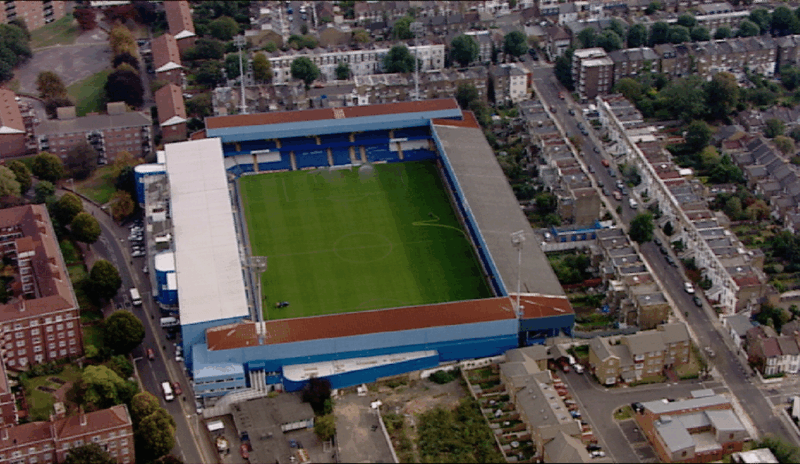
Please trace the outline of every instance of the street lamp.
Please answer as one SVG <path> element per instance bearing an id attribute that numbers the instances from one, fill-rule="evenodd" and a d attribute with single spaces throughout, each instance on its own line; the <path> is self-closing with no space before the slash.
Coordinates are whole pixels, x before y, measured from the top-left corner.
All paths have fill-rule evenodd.
<path id="1" fill-rule="evenodd" d="M 513 246 L 517 249 L 518 253 L 518 265 L 517 284 L 516 307 L 518 318 L 521 314 L 520 298 L 521 288 L 521 270 L 522 254 L 523 246 L 525 239 L 524 230 L 519 230 L 511 234 L 511 242 Z"/>

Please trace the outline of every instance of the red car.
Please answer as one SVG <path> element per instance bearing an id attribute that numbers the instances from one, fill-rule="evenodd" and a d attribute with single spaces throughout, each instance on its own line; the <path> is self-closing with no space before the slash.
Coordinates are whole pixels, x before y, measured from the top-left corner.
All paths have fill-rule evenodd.
<path id="1" fill-rule="evenodd" d="M 146 351 L 148 359 L 150 360 L 154 360 L 155 358 L 154 350 L 150 348 L 149 347 Z"/>
<path id="2" fill-rule="evenodd" d="M 178 395 L 182 394 L 182 390 L 179 382 L 174 382 L 173 385 L 174 394 L 177 395 Z"/>

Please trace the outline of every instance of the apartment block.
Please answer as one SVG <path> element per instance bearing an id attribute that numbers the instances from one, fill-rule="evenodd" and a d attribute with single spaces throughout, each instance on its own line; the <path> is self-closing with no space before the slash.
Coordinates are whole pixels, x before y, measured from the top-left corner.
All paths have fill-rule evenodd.
<path id="1" fill-rule="evenodd" d="M 158 114 L 159 124 L 162 134 L 162 143 L 169 143 L 187 140 L 187 119 L 184 101 L 181 88 L 176 85 L 170 83 L 160 89 L 155 94 L 155 98 Z"/>
<path id="2" fill-rule="evenodd" d="M 461 69 L 448 68 L 420 73 L 419 78 L 420 99 L 431 99 L 451 97 L 456 94 L 458 87 L 462 84 L 470 84 L 475 87 L 482 101 L 486 101 L 487 95 L 487 80 L 488 72 L 486 67 L 473 67 Z M 411 100 L 415 91 L 415 85 L 413 75 L 393 74 L 375 74 L 360 76 L 355 76 L 353 80 L 359 105 L 387 103 Z"/>
<path id="3" fill-rule="evenodd" d="M 0 88 L 0 158 L 4 158 L 15 157 L 25 155 L 27 151 L 26 144 L 27 137 L 23 118 L 14 92 L 5 88 Z"/>
<path id="4" fill-rule="evenodd" d="M 59 118 L 42 122 L 34 128 L 39 150 L 49 152 L 64 158 L 69 150 L 81 143 L 88 142 L 99 154 L 99 164 L 113 163 L 119 153 L 126 152 L 137 158 L 144 157 L 152 152 L 152 122 L 150 116 L 142 112 L 126 112 L 124 102 L 108 103 L 108 114 L 76 117 L 74 107 L 58 108 Z"/>
<path id="5" fill-rule="evenodd" d="M 195 31 L 190 7 L 187 0 L 171 0 L 163 2 L 167 21 L 169 34 L 174 37 L 177 42 L 180 53 L 184 53 L 186 49 L 194 46 L 197 37 Z"/>
<path id="6" fill-rule="evenodd" d="M 464 34 L 473 38 L 477 43 L 479 47 L 479 52 L 477 61 L 481 63 L 487 63 L 491 62 L 493 43 L 491 31 L 486 30 L 482 31 L 470 31 L 464 32 Z"/>
<path id="7" fill-rule="evenodd" d="M 722 2 L 718 3 L 698 4 L 695 18 L 698 24 L 709 29 L 712 36 L 716 30 L 721 27 L 726 26 L 732 30 L 736 30 L 744 19 L 749 18 L 750 10 L 743 10 L 735 11 L 733 7 L 728 2 Z"/>
<path id="8" fill-rule="evenodd" d="M 22 19 L 25 23 L 29 31 L 38 29 L 45 25 L 64 17 L 66 13 L 66 1 L 58 0 L 26 0 L 22 1 L 18 0 L 5 1 L 2 7 L 0 7 L 0 23 L 6 24 L 15 19 Z"/>
<path id="9" fill-rule="evenodd" d="M 153 66 L 155 70 L 156 79 L 170 82 L 180 87 L 183 87 L 183 68 L 179 48 L 176 38 L 170 34 L 164 34 L 152 40 L 151 46 L 153 61 Z"/>
<path id="10" fill-rule="evenodd" d="M 582 99 L 592 99 L 599 95 L 604 95 L 609 93 L 613 85 L 613 74 L 614 62 L 610 59 L 602 48 L 588 48 L 574 51 L 573 60 L 572 76 L 577 91 Z"/>
<path id="11" fill-rule="evenodd" d="M 0 249 L 12 262 L 14 280 L 7 286 L 11 297 L 8 302 L 0 306 L 0 322 L 2 341 L 0 352 L 8 369 L 26 369 L 30 365 L 83 355 L 83 349 L 79 306 L 71 284 L 47 210 L 43 205 L 29 205 L 0 210 Z"/>
<path id="12" fill-rule="evenodd" d="M 18 420 L 15 396 L 10 387 L 6 373 L 5 367 L 1 361 L 0 364 L 0 428 L 16 425 Z"/>
<path id="13" fill-rule="evenodd" d="M 34 422 L 0 429 L 0 462 L 21 463 L 46 463 L 63 462 L 72 448 L 95 443 L 110 454 L 119 464 L 135 463 L 135 454 L 132 421 L 126 405 L 122 404 L 106 409 L 88 413 L 81 413 L 75 416 L 55 418 L 48 422 Z"/>
<path id="14" fill-rule="evenodd" d="M 614 84 L 624 77 L 633 77 L 643 72 L 657 71 L 658 60 L 658 56 L 654 50 L 648 47 L 635 48 L 613 51 L 608 55 L 614 64 Z"/>
<path id="15" fill-rule="evenodd" d="M 490 67 L 490 78 L 493 79 L 495 88 L 495 97 L 498 102 L 503 102 L 515 104 L 523 100 L 527 99 L 531 80 L 531 74 L 528 70 L 514 64 L 503 64 Z"/>
<path id="16" fill-rule="evenodd" d="M 383 59 L 389 51 L 392 45 L 373 46 L 362 49 L 323 50 L 275 52 L 268 58 L 271 63 L 274 75 L 272 84 L 283 84 L 292 80 L 290 71 L 291 63 L 297 58 L 303 56 L 307 57 L 320 69 L 321 75 L 327 82 L 336 80 L 335 70 L 340 61 L 349 64 L 353 76 L 360 76 L 382 72 L 383 64 Z M 416 55 L 420 63 L 420 72 L 443 69 L 445 65 L 445 46 L 441 44 L 427 43 L 408 47 L 412 55 Z"/>

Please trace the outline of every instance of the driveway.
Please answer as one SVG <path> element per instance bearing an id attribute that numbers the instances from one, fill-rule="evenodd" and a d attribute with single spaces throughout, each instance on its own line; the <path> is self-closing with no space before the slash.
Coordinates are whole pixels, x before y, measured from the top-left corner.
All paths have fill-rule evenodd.
<path id="1" fill-rule="evenodd" d="M 20 81 L 20 93 L 37 94 L 35 82 L 39 73 L 47 70 L 56 72 L 62 79 L 65 85 L 68 86 L 110 67 L 111 53 L 106 32 L 99 29 L 85 32 L 77 38 L 75 44 L 69 45 L 56 45 L 33 50 L 33 58 L 15 71 L 15 77 Z"/>

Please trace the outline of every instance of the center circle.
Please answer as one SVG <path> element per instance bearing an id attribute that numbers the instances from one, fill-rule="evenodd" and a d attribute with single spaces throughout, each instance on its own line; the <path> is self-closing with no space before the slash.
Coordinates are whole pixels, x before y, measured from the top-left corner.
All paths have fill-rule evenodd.
<path id="1" fill-rule="evenodd" d="M 355 232 L 340 237 L 334 244 L 333 250 L 337 257 L 346 262 L 362 264 L 378 261 L 388 256 L 393 251 L 393 245 L 385 235 L 368 232 Z"/>

